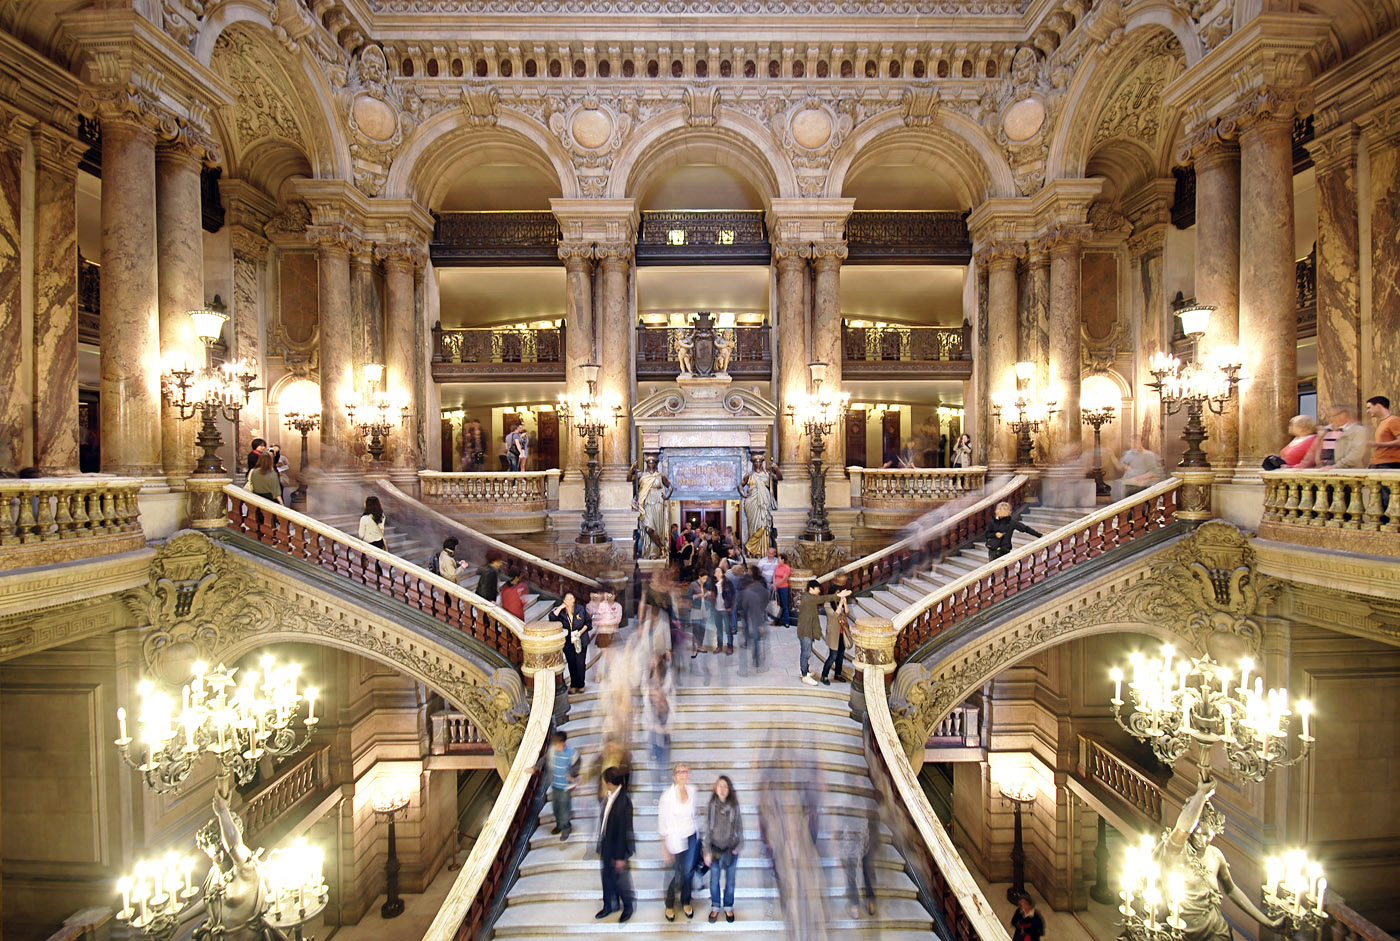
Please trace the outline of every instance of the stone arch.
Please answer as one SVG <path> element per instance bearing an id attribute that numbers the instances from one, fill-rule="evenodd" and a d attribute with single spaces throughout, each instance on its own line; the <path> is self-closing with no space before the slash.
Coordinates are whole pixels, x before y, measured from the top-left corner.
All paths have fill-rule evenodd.
<path id="1" fill-rule="evenodd" d="M 290 53 L 274 40 L 273 27 L 267 18 L 265 9 L 249 0 L 236 0 L 218 9 L 200 33 L 194 50 L 200 61 L 212 69 L 218 40 L 231 31 L 259 47 L 258 63 L 277 71 L 283 80 L 278 86 L 291 90 L 287 98 L 294 103 L 296 122 L 303 135 L 300 147 L 317 178 L 353 179 L 353 171 L 343 124 L 329 116 L 339 112 L 334 95 L 319 67 L 304 48 L 300 53 Z M 230 161 L 230 175 L 241 175 L 241 170 L 234 170 L 236 155 L 229 153 L 225 159 Z M 248 107 L 245 101 L 236 101 L 235 108 Z"/>
<path id="2" fill-rule="evenodd" d="M 1188 68 L 1204 54 L 1199 38 L 1178 10 L 1159 0 L 1152 0 L 1136 9 L 1128 19 L 1124 39 L 1109 52 L 1095 51 L 1086 68 L 1080 69 L 1067 92 L 1063 115 L 1051 141 L 1046 170 L 1046 179 L 1079 178 L 1086 176 L 1091 153 L 1105 142 L 1096 138 L 1096 132 L 1107 109 L 1128 80 L 1145 65 L 1140 54 L 1156 45 L 1167 46 L 1170 37 L 1175 39 L 1178 59 L 1168 80 Z M 1175 141 L 1169 136 L 1178 124 L 1178 114 L 1163 111 L 1159 92 L 1147 106 L 1154 111 L 1158 133 L 1153 147 L 1147 147 L 1130 137 L 1114 139 L 1132 142 L 1132 146 L 1150 155 L 1153 175 L 1164 175 L 1169 168 Z"/>
<path id="3" fill-rule="evenodd" d="M 469 161 L 482 162 L 504 159 L 524 164 L 559 182 L 563 198 L 579 196 L 577 180 L 569 157 L 556 138 L 542 126 L 514 112 L 501 111 L 494 126 L 481 127 L 462 109 L 454 109 L 436 116 L 417 128 L 391 165 L 383 193 L 386 198 L 411 198 L 432 209 L 441 201 L 452 181 L 448 178 L 451 168 Z"/>
<path id="4" fill-rule="evenodd" d="M 829 197 L 840 197 L 846 181 L 867 167 L 893 161 L 914 163 L 942 170 L 951 169 L 958 174 L 958 185 L 969 209 L 990 198 L 1016 196 L 1016 188 L 1006 156 L 991 142 L 977 125 L 960 115 L 938 110 L 927 127 L 906 126 L 902 112 L 891 111 L 857 128 L 843 144 L 833 159 L 825 193 Z"/>
<path id="5" fill-rule="evenodd" d="M 791 163 L 774 145 L 767 129 L 745 116 L 726 110 L 714 127 L 688 127 L 684 109 L 675 109 L 638 127 L 616 155 L 609 180 L 607 196 L 614 198 L 636 196 L 646 191 L 653 181 L 674 168 L 692 163 L 717 164 L 734 170 L 752 182 L 765 199 L 798 196 L 799 191 Z"/>

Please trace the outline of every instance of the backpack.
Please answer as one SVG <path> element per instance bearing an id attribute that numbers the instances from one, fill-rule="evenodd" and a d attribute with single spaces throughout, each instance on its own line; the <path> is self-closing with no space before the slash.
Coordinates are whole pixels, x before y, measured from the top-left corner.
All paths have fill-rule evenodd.
<path id="1" fill-rule="evenodd" d="M 434 553 L 427 562 L 424 567 L 432 574 L 439 575 L 439 563 L 440 553 Z"/>

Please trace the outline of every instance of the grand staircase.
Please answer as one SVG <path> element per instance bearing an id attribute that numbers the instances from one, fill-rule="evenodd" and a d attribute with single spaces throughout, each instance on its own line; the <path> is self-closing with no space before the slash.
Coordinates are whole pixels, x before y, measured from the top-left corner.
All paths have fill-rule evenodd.
<path id="1" fill-rule="evenodd" d="M 619 933 L 645 938 L 676 936 L 702 929 L 753 938 L 792 938 L 792 922 L 785 919 L 760 831 L 759 798 L 765 785 L 799 801 L 806 790 L 819 802 L 813 893 L 822 913 L 814 938 L 928 938 L 934 924 L 904 870 L 904 862 L 881 827 L 875 874 L 877 915 L 849 915 L 835 834 L 862 819 L 874 796 L 862 747 L 860 725 L 849 716 L 847 686 L 811 689 L 797 683 L 795 630 L 776 636 L 766 673 L 730 682 L 767 684 L 686 687 L 678 690 L 671 761 L 688 763 L 702 809 L 719 773 L 733 779 L 745 819 L 745 840 L 738 863 L 735 922 L 707 924 L 709 909 L 708 882 L 694 893 L 694 920 L 689 922 L 678 908 L 675 923 L 664 921 L 664 889 L 668 874 L 657 833 L 656 808 L 661 788 L 643 742 L 633 749 L 632 793 L 637 851 L 631 865 L 638 910 L 628 924 L 618 925 L 618 915 L 595 921 L 601 902 L 598 856 L 593 853 L 600 809 L 590 783 L 574 792 L 575 831 L 567 844 L 551 833 L 554 816 L 547 802 L 503 911 L 494 926 L 494 937 L 604 936 Z M 596 693 L 571 696 L 569 720 L 562 726 L 588 762 L 598 751 L 601 703 Z"/>
<path id="2" fill-rule="evenodd" d="M 950 553 L 941 560 L 930 560 L 920 568 L 866 592 L 859 593 L 850 599 L 849 606 L 855 617 L 875 617 L 889 619 L 926 596 L 986 565 L 988 560 L 985 542 L 980 541 Z M 1020 521 L 1044 535 L 1093 513 L 1093 508 L 1059 508 L 1032 506 L 1017 514 Z M 1016 530 L 1013 534 L 1013 550 L 1035 541 L 1035 537 Z"/>

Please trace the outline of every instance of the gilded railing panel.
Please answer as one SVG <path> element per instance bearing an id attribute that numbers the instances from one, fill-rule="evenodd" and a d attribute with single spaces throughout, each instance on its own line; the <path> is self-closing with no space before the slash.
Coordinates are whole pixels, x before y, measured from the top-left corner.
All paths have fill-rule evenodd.
<path id="1" fill-rule="evenodd" d="M 636 246 L 637 263 L 735 263 L 768 264 L 771 250 L 764 222 L 764 211 L 724 210 L 642 211 Z"/>
<path id="2" fill-rule="evenodd" d="M 905 211 L 859 210 L 851 213 L 846 223 L 845 232 L 851 260 L 923 261 L 966 264 L 970 259 L 972 247 L 965 213 L 954 211 Z"/>
<path id="3" fill-rule="evenodd" d="M 435 266 L 470 265 L 494 265 L 520 263 L 558 263 L 557 248 L 561 232 L 556 217 L 550 211 L 521 211 L 517 212 L 443 212 L 436 216 L 430 255 Z"/>
<path id="4" fill-rule="evenodd" d="M 444 328 L 439 324 L 434 324 L 432 366 L 434 378 L 440 381 L 450 381 L 468 378 L 562 378 L 564 366 L 564 327 L 527 328 L 505 327 L 475 328 Z"/>
<path id="5" fill-rule="evenodd" d="M 76 477 L 17 479 L 0 479 L 0 571 L 96 557 L 141 548 L 145 543 L 137 497 L 143 482 L 139 479 L 85 475 Z"/>
<path id="6" fill-rule="evenodd" d="M 1395 557 L 1400 557 L 1400 470 L 1382 469 L 1314 469 L 1264 471 L 1264 508 L 1258 534 L 1262 538 L 1321 548 Z"/>

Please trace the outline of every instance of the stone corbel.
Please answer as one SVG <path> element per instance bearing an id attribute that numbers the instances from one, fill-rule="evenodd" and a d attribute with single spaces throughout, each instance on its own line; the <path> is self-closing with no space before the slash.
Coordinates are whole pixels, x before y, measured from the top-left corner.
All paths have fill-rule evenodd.
<path id="1" fill-rule="evenodd" d="M 498 121 L 497 111 L 500 99 L 499 92 L 488 84 L 472 82 L 462 89 L 461 97 L 463 110 L 467 117 L 468 124 L 472 126 L 495 126 Z"/>
<path id="2" fill-rule="evenodd" d="M 905 125 L 911 127 L 929 127 L 935 122 L 940 106 L 940 97 L 937 88 L 930 83 L 917 85 L 905 89 L 902 96 L 903 120 Z"/>
<path id="3" fill-rule="evenodd" d="M 712 86 L 702 86 L 700 87 L 687 87 L 683 92 L 683 101 L 686 110 L 687 124 L 692 127 L 707 127 L 715 125 L 718 119 L 721 96 L 719 88 Z"/>
<path id="4" fill-rule="evenodd" d="M 22 152 L 37 124 L 34 118 L 23 112 L 0 102 L 0 148 L 11 151 L 17 154 Z"/>

